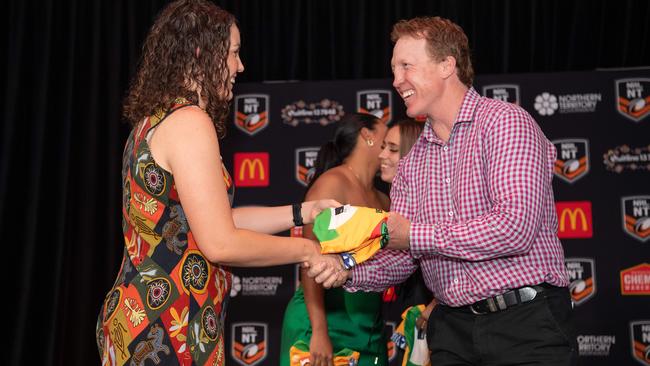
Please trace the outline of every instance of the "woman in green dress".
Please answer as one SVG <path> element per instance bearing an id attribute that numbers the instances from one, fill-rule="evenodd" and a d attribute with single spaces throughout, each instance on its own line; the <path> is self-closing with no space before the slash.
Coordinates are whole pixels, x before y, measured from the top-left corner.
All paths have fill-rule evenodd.
<path id="1" fill-rule="evenodd" d="M 301 285 L 287 306 L 283 326 L 281 352 L 281 366 L 295 365 L 309 356 L 311 366 L 332 365 L 336 361 L 351 357 L 358 356 L 358 365 L 387 365 L 386 339 L 383 334 L 384 327 L 381 312 L 381 293 L 371 293 L 363 292 L 349 293 L 340 288 L 325 290 L 305 273 L 301 273 Z M 310 183 L 306 196 L 308 200 L 331 198 L 341 203 L 387 210 L 389 206 L 389 198 L 374 187 L 374 181 L 380 162 L 381 145 L 388 127 L 374 116 L 366 114 L 349 114 L 338 125 L 333 138 L 322 146 L 316 162 L 316 172 Z M 303 237 L 314 238 L 310 225 L 303 227 Z"/>

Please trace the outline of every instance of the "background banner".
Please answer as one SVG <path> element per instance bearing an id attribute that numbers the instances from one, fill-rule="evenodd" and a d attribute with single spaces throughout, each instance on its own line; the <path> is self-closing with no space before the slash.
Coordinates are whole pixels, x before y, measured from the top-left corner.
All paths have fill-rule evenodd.
<path id="1" fill-rule="evenodd" d="M 521 105 L 534 117 L 546 135 L 555 145 L 558 153 L 553 184 L 559 221 L 559 235 L 564 246 L 575 310 L 580 359 L 582 365 L 611 365 L 650 364 L 650 68 L 625 70 L 539 74 L 486 75 L 476 76 L 474 88 L 483 95 Z M 372 113 L 387 121 L 405 118 L 403 102 L 393 90 L 390 79 L 317 82 L 297 82 L 237 84 L 232 117 L 226 139 L 222 141 L 223 158 L 236 184 L 235 206 L 288 204 L 302 200 L 307 180 L 319 147 L 332 136 L 336 122 L 347 113 L 359 111 Z M 298 268 L 292 265 L 261 269 L 235 269 L 226 329 L 228 365 L 276 365 L 279 361 L 280 335 L 285 306 L 298 285 Z M 387 333 L 398 325 L 401 309 L 393 304 L 385 315 Z M 398 365 L 395 357 L 390 364 Z"/>

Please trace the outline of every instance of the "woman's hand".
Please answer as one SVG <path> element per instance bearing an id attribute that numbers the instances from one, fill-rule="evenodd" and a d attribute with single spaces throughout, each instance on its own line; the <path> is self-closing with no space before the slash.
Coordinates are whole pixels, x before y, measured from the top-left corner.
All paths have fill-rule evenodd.
<path id="1" fill-rule="evenodd" d="M 333 363 L 333 350 L 332 346 L 331 341 L 326 331 L 324 332 L 314 332 L 311 337 L 309 349 L 310 351 L 310 366 L 331 366 Z"/>
<path id="2" fill-rule="evenodd" d="M 343 206 L 338 201 L 331 199 L 322 199 L 324 200 L 309 201 L 302 203 L 301 214 L 303 218 L 303 224 L 312 224 L 319 213 L 325 209 L 334 207 L 338 207 Z"/>

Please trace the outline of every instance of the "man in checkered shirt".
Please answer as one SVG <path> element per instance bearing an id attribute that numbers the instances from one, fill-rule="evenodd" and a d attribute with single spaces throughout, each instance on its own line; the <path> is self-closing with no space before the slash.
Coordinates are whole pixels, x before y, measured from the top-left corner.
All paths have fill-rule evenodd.
<path id="1" fill-rule="evenodd" d="M 394 76 L 393 86 L 403 98 L 409 117 L 426 116 L 427 121 L 423 132 L 408 155 L 401 161 L 391 190 L 392 210 L 388 222 L 390 238 L 389 249 L 380 251 L 373 259 L 350 270 L 333 275 L 312 269 L 310 274 L 326 286 L 344 285 L 350 291 L 380 291 L 405 280 L 420 266 L 427 284 L 440 304 L 430 316 L 427 333 L 432 365 L 504 365 L 509 364 L 572 365 L 576 363 L 577 349 L 572 323 L 572 309 L 562 247 L 557 235 L 557 220 L 551 183 L 556 151 L 530 115 L 517 105 L 482 97 L 472 88 L 473 74 L 467 37 L 458 25 L 440 17 L 425 17 L 397 22 L 390 37 L 395 42 L 391 64 Z"/>

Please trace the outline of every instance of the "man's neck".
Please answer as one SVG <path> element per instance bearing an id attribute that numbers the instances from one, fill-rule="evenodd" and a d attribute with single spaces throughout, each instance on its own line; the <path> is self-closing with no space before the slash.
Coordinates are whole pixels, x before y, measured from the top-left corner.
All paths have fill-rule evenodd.
<path id="1" fill-rule="evenodd" d="M 448 87 L 439 101 L 432 109 L 432 111 L 428 116 L 431 122 L 431 126 L 438 137 L 445 142 L 449 140 L 455 121 L 459 112 L 468 89 L 464 84 L 458 83 L 460 84 Z"/>

